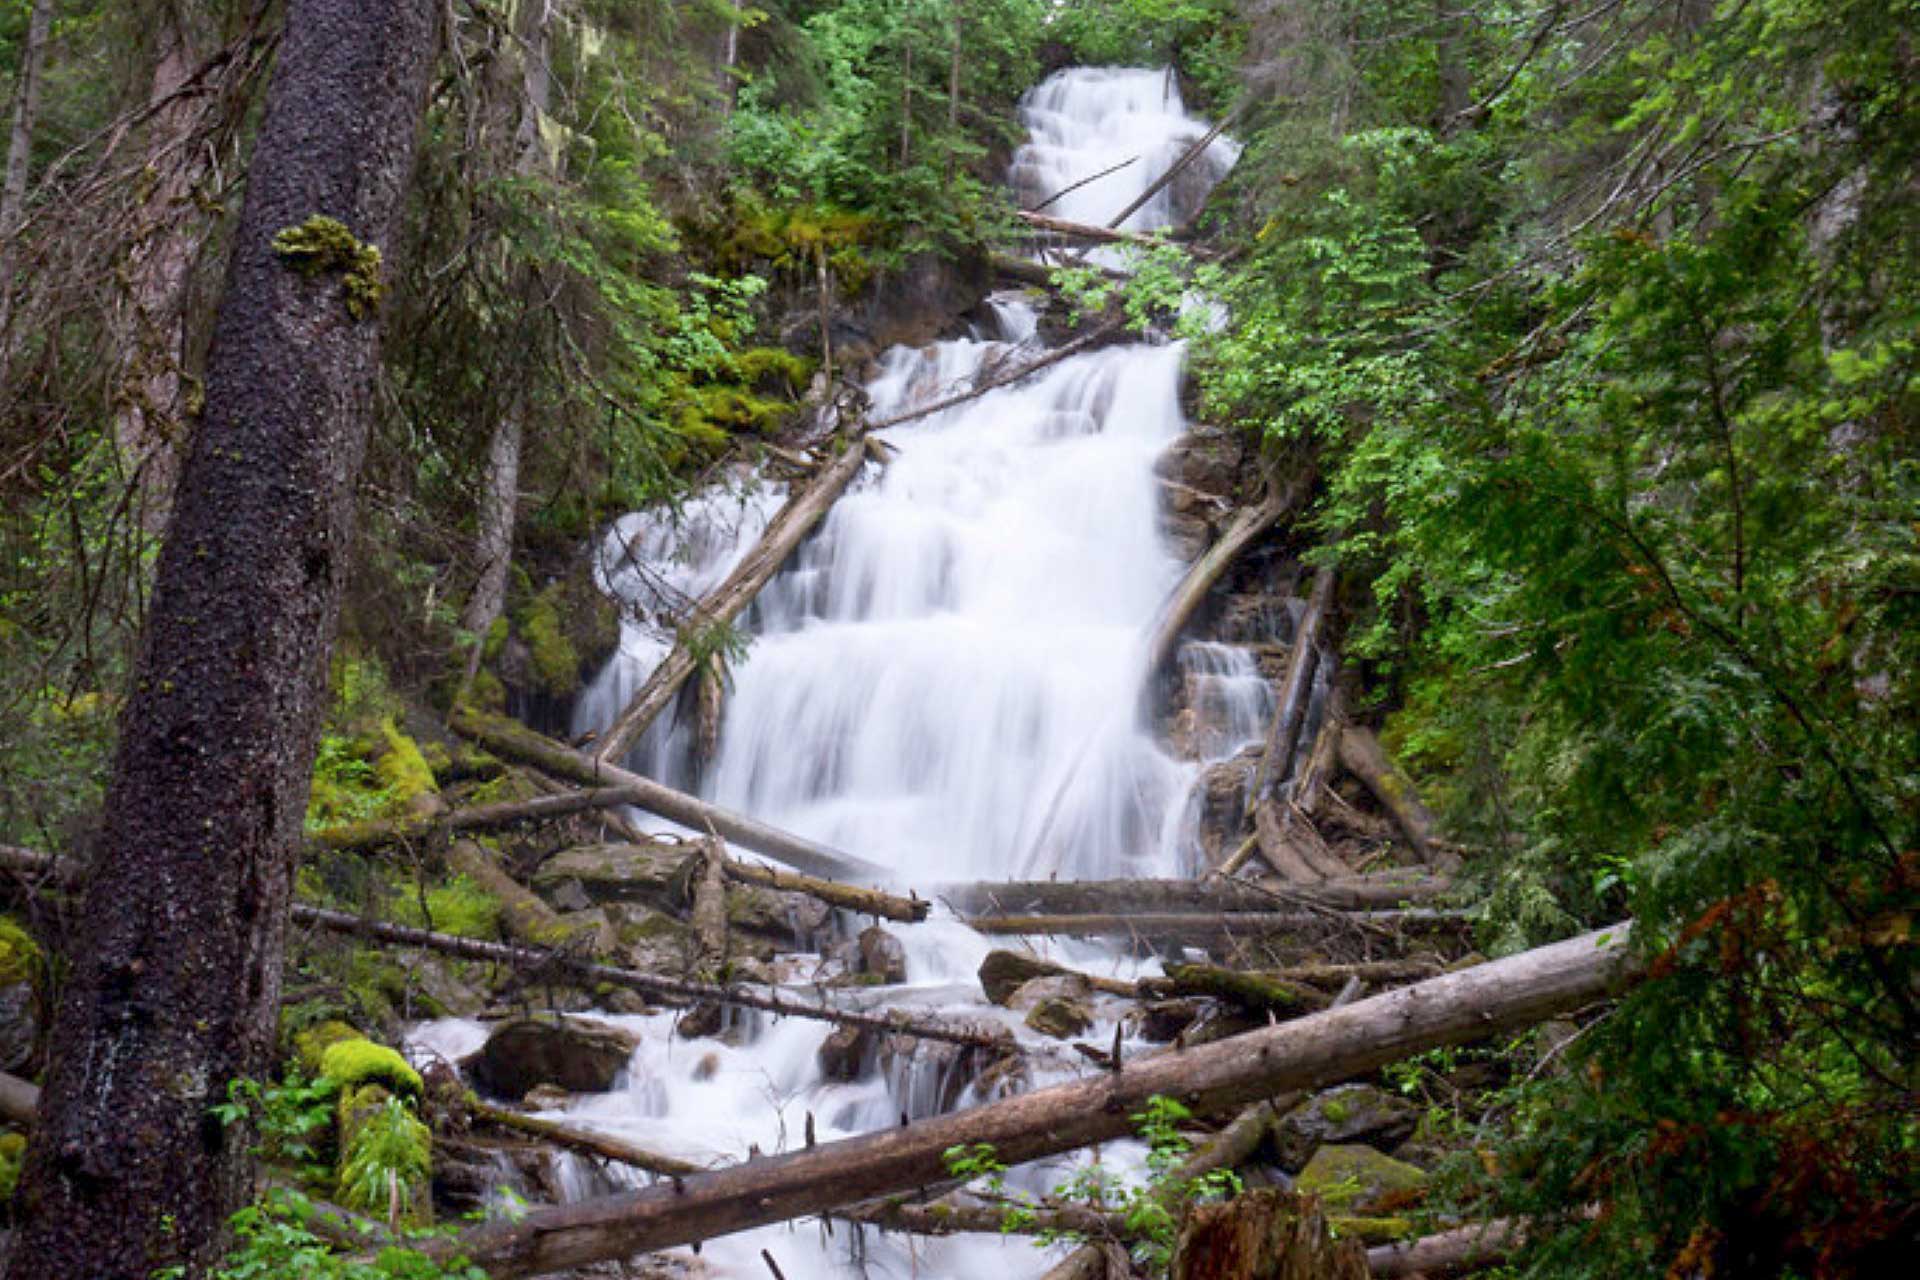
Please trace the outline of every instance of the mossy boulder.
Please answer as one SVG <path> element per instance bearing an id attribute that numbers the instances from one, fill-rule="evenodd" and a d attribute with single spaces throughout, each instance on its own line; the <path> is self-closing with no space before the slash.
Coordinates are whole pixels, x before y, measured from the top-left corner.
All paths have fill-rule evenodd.
<path id="1" fill-rule="evenodd" d="M 904 945 L 895 935 L 877 925 L 863 930 L 858 937 L 859 971 L 885 985 L 901 984 L 907 981 L 907 960 Z"/>
<path id="2" fill-rule="evenodd" d="M 8 1131 L 0 1134 L 0 1204 L 10 1201 L 17 1186 L 26 1155 L 27 1138 L 18 1132 Z"/>
<path id="3" fill-rule="evenodd" d="M 365 1034 L 346 1022 L 330 1018 L 295 1033 L 292 1039 L 293 1058 L 307 1077 L 314 1078 L 325 1074 L 324 1063 L 326 1052 L 337 1044 L 352 1041 L 367 1041 Z"/>
<path id="4" fill-rule="evenodd" d="M 27 930 L 11 917 L 0 915 L 0 986 L 36 981 L 43 962 L 43 954 L 38 944 Z"/>
<path id="5" fill-rule="evenodd" d="M 1094 1024 L 1091 1012 L 1084 1002 L 1067 998 L 1051 997 L 1038 1002 L 1028 1011 L 1025 1022 L 1030 1029 L 1056 1039 L 1067 1039 L 1084 1032 Z"/>
<path id="6" fill-rule="evenodd" d="M 1068 972 L 1063 968 L 1027 954 L 1005 950 L 997 950 L 990 953 L 981 964 L 978 976 L 989 1002 L 1004 1006 L 1022 985 L 1034 979 L 1059 975 Z"/>
<path id="7" fill-rule="evenodd" d="M 1376 1148 L 1390 1149 L 1410 1135 L 1419 1117 L 1418 1109 L 1408 1101 L 1367 1084 L 1350 1084 L 1319 1093 L 1288 1112 L 1274 1127 L 1279 1164 L 1290 1170 L 1304 1167 L 1322 1144 L 1365 1141 Z"/>
<path id="8" fill-rule="evenodd" d="M 540 1084 L 554 1085 L 574 1093 L 606 1092 L 627 1064 L 639 1043 L 635 1034 L 599 1021 L 577 1018 L 532 1017 L 513 1020 L 496 1027 L 479 1053 L 465 1063 L 479 1087 L 500 1096 L 519 1099 Z"/>
<path id="9" fill-rule="evenodd" d="M 43 953 L 31 935 L 12 918 L 0 916 L 0 1070 L 16 1072 L 32 1061 L 41 1033 L 39 990 L 39 978 L 44 965 Z"/>
<path id="10" fill-rule="evenodd" d="M 420 1074 L 395 1050 L 365 1039 L 339 1040 L 328 1046 L 321 1055 L 321 1075 L 338 1083 L 343 1096 L 367 1084 L 379 1084 L 394 1094 L 415 1100 L 422 1096 L 424 1087 Z"/>
<path id="11" fill-rule="evenodd" d="M 1417 1167 L 1395 1159 L 1363 1144 L 1330 1144 L 1319 1147 L 1295 1181 L 1296 1190 L 1318 1196 L 1330 1211 L 1364 1215 L 1389 1197 L 1402 1201 L 1425 1186 L 1429 1176 Z"/>
<path id="12" fill-rule="evenodd" d="M 386 809 L 389 814 L 423 815 L 435 808 L 438 785 L 432 767 L 418 743 L 399 729 L 394 719 L 390 717 L 381 722 L 379 730 L 384 747 L 375 762 L 375 772 L 386 795 Z"/>
<path id="13" fill-rule="evenodd" d="M 396 1227 L 424 1227 L 432 1224 L 431 1168 L 432 1164 L 432 1134 L 410 1106 L 379 1083 L 367 1083 L 342 1091 L 338 1115 L 340 1157 L 336 1175 L 335 1197 L 343 1207 L 375 1216 Z"/>
<path id="14" fill-rule="evenodd" d="M 545 862 L 533 876 L 529 886 L 560 910 L 584 910 L 603 903 L 637 903 L 669 910 L 680 906 L 677 877 L 685 856 L 685 846 L 663 842 L 643 844 L 608 844 L 581 846 L 564 851 Z"/>

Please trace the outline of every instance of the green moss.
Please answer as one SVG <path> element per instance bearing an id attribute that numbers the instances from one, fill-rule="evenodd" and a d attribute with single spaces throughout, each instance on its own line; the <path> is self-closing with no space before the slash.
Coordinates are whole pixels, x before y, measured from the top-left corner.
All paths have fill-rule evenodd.
<path id="1" fill-rule="evenodd" d="M 575 692 L 579 685 L 580 659 L 562 624 L 557 586 L 543 591 L 520 610 L 515 620 L 519 631 L 529 650 L 536 683 L 545 692 L 556 697 L 566 697 Z"/>
<path id="2" fill-rule="evenodd" d="M 425 892 L 425 913 L 421 909 L 418 890 L 410 887 L 401 893 L 395 905 L 395 917 L 402 923 L 471 938 L 498 938 L 502 905 L 500 900 L 463 875 L 457 875 Z"/>
<path id="3" fill-rule="evenodd" d="M 9 1131 L 0 1134 L 0 1202 L 10 1201 L 17 1186 L 26 1155 L 27 1138 L 20 1133 Z"/>
<path id="4" fill-rule="evenodd" d="M 326 1052 L 338 1044 L 354 1041 L 366 1041 L 364 1034 L 346 1022 L 330 1018 L 298 1032 L 292 1038 L 294 1058 L 306 1075 L 312 1077 L 326 1074 L 324 1065 Z"/>
<path id="5" fill-rule="evenodd" d="M 420 1075 L 397 1051 L 365 1039 L 337 1041 L 324 1051 L 321 1061 L 321 1074 L 342 1086 L 343 1106 L 346 1098 L 363 1085 L 378 1084 L 404 1096 L 419 1098 L 424 1088 Z"/>
<path id="6" fill-rule="evenodd" d="M 483 640 L 482 659 L 486 662 L 496 661 L 510 633 L 509 621 L 503 616 L 498 616 L 490 625 Z"/>
<path id="7" fill-rule="evenodd" d="M 1328 1121 L 1336 1125 L 1344 1123 L 1349 1117 L 1351 1111 L 1343 1101 L 1336 1099 L 1331 1099 L 1324 1102 L 1320 1108 L 1322 1116 Z"/>
<path id="8" fill-rule="evenodd" d="M 1411 1221 L 1403 1217 L 1334 1216 L 1328 1219 L 1334 1237 L 1356 1239 L 1369 1246 L 1386 1244 L 1416 1237 L 1417 1229 Z"/>
<path id="9" fill-rule="evenodd" d="M 11 917 L 0 916 L 0 986 L 8 986 L 33 980 L 40 970 L 43 959 L 43 953 L 31 935 Z"/>
<path id="10" fill-rule="evenodd" d="M 781 390 L 794 394 L 804 391 L 813 375 L 818 362 L 777 347 L 754 347 L 735 355 L 733 362 L 743 382 L 762 391 Z"/>
<path id="11" fill-rule="evenodd" d="M 381 249 L 358 240 L 345 224 L 336 219 L 316 214 L 296 227 L 283 228 L 272 241 L 275 252 L 300 274 L 309 278 L 329 273 L 340 276 L 350 316 L 361 320 L 377 311 L 386 293 Z"/>
<path id="12" fill-rule="evenodd" d="M 380 732 L 385 743 L 385 751 L 379 756 L 375 767 L 385 795 L 385 807 L 391 810 L 404 808 L 420 797 L 437 792 L 438 788 L 433 772 L 417 743 L 398 729 L 394 720 L 390 717 L 381 721 Z"/>

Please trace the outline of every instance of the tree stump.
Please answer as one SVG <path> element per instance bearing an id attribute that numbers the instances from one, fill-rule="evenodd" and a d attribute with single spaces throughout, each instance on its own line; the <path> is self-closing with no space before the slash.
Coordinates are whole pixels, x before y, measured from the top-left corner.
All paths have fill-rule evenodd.
<path id="1" fill-rule="evenodd" d="M 1369 1273 L 1364 1250 L 1356 1240 L 1334 1241 L 1317 1200 L 1272 1189 L 1262 1189 L 1246 1193 L 1228 1202 L 1198 1206 L 1189 1214 L 1178 1241 L 1172 1271 L 1173 1280 L 1367 1280 Z"/>

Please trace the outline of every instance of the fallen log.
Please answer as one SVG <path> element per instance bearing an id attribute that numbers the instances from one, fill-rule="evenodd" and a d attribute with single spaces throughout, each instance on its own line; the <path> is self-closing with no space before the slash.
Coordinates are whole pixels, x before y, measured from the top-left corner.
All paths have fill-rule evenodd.
<path id="1" fill-rule="evenodd" d="M 468 708 L 453 711 L 449 723 L 454 730 L 485 745 L 495 753 L 524 761 L 546 772 L 590 788 L 611 783 L 632 794 L 632 805 L 698 832 L 712 832 L 731 843 L 808 873 L 835 879 L 886 880 L 891 874 L 883 867 L 710 804 L 600 760 L 589 758 L 506 718 Z"/>
<path id="2" fill-rule="evenodd" d="M 1140 984 L 1142 993 L 1157 997 L 1208 996 L 1253 1012 L 1293 1017 L 1328 1007 L 1330 1000 L 1325 994 L 1308 985 L 1262 973 L 1236 970 L 1208 964 L 1187 963 L 1166 965 L 1165 978 L 1146 979 Z"/>
<path id="3" fill-rule="evenodd" d="M 1036 881 L 990 882 L 943 886 L 933 896 L 963 915 L 1003 915 L 1098 914 L 1272 911 L 1290 906 L 1311 906 L 1338 909 L 1380 908 L 1428 900 L 1447 892 L 1450 883 L 1435 876 L 1399 874 L 1352 876 L 1305 886 L 1268 887 L 1243 881 L 1214 879 L 1204 880 Z"/>
<path id="4" fill-rule="evenodd" d="M 499 803 L 456 809 L 435 815 L 411 816 L 399 819 L 348 823 L 321 829 L 308 836 L 308 845 L 338 851 L 356 851 L 392 844 L 419 843 L 442 833 L 488 831 L 555 819 L 593 810 L 638 804 L 634 791 L 620 787 L 601 787 Z"/>
<path id="5" fill-rule="evenodd" d="M 866 428 L 870 433 L 884 430 L 932 415 L 971 401 L 1073 357 L 1104 342 L 1121 328 L 1122 319 L 1117 317 L 1104 322 L 1091 331 L 1051 352 L 1003 373 L 984 380 L 966 392 L 958 393 L 870 424 Z"/>
<path id="6" fill-rule="evenodd" d="M 1150 201 L 1194 163 L 1228 127 L 1242 116 L 1255 99 L 1249 97 L 1223 117 L 1192 145 L 1158 178 L 1147 186 L 1139 195 L 1108 222 L 1108 228 L 1118 228 L 1131 216 Z"/>
<path id="7" fill-rule="evenodd" d="M 1030 228 L 1048 234 L 1105 244 L 1125 244 L 1147 248 L 1158 248 L 1172 246 L 1173 242 L 1161 236 L 1140 232 L 1119 230 L 1111 227 L 1082 223 L 1039 213 L 1019 212 L 1015 216 Z"/>
<path id="8" fill-rule="evenodd" d="M 450 869 L 466 876 L 501 903 L 500 921 L 503 931 L 510 937 L 535 946 L 558 947 L 572 941 L 578 931 L 561 918 L 553 908 L 506 872 L 485 849 L 470 840 L 456 840 L 446 850 L 445 861 Z"/>
<path id="9" fill-rule="evenodd" d="M 1205 599 L 1236 561 L 1280 520 L 1305 502 L 1314 482 L 1315 470 L 1310 464 L 1299 469 L 1285 486 L 1271 489 L 1260 505 L 1242 510 L 1222 536 L 1190 568 L 1159 611 L 1148 638 L 1146 677 L 1150 683 L 1174 656 L 1182 632 Z"/>
<path id="10" fill-rule="evenodd" d="M 706 1171 L 705 1167 L 689 1161 L 644 1149 L 620 1139 L 581 1127 L 532 1116 L 472 1099 L 467 1108 L 475 1117 L 487 1123 L 539 1138 L 553 1144 L 621 1163 L 663 1176 L 683 1176 Z"/>
<path id="11" fill-rule="evenodd" d="M 1334 574 L 1323 568 L 1316 573 L 1304 615 L 1294 633 L 1289 660 L 1276 709 L 1248 801 L 1263 856 L 1285 879 L 1309 883 L 1326 878 L 1324 873 L 1289 836 L 1286 813 L 1281 807 L 1280 785 L 1293 774 L 1298 739 L 1308 711 L 1314 675 L 1320 662 L 1319 634 L 1333 596 Z"/>
<path id="12" fill-rule="evenodd" d="M 1497 1263 L 1508 1257 L 1520 1242 L 1519 1224 L 1513 1219 L 1496 1219 L 1485 1223 L 1467 1226 L 1406 1242 L 1377 1246 L 1367 1251 L 1367 1265 L 1373 1277 L 1391 1277 L 1445 1274 L 1473 1267 L 1483 1267 Z"/>
<path id="13" fill-rule="evenodd" d="M 1047 1234 L 1122 1239 L 1131 1236 L 1123 1215 L 1072 1205 L 1014 1206 L 948 1197 L 922 1204 L 886 1200 L 832 1213 L 832 1217 L 859 1225 L 914 1234 L 939 1236 L 967 1232 L 991 1234 Z"/>
<path id="14" fill-rule="evenodd" d="M 1064 186 L 1024 212 L 1037 214 L 1072 192 L 1098 181 L 1138 162 L 1140 157 L 1136 155 Z"/>
<path id="15" fill-rule="evenodd" d="M 724 872 L 730 880 L 775 890 L 803 894 L 842 910 L 909 923 L 925 920 L 932 903 L 916 897 L 903 897 L 880 890 L 844 885 L 833 881 L 727 858 Z"/>
<path id="16" fill-rule="evenodd" d="M 1341 912 L 1279 911 L 1208 913 L 1109 913 L 1062 915 L 1003 915 L 974 917 L 967 922 L 975 931 L 993 935 L 1040 935 L 1131 938 L 1158 941 L 1208 944 L 1285 933 L 1322 937 L 1346 929 L 1366 930 L 1377 933 L 1463 927 L 1472 919 L 1465 911 L 1418 909 Z"/>
<path id="17" fill-rule="evenodd" d="M 1423 861 L 1442 873 L 1451 874 L 1461 869 L 1460 857 L 1434 840 L 1435 818 L 1422 802 L 1411 780 L 1392 762 L 1374 734 L 1363 727 L 1349 725 L 1342 731 L 1338 746 L 1340 764 L 1361 781 L 1389 813 Z"/>
<path id="18" fill-rule="evenodd" d="M 686 1004 L 715 1003 L 925 1039 L 938 1040 L 997 1053 L 1018 1052 L 1018 1046 L 1005 1034 L 911 1018 L 897 1013 L 883 1016 L 824 1005 L 810 1005 L 758 988 L 666 978 L 581 959 L 566 952 L 510 945 L 437 933 L 296 903 L 292 915 L 296 922 L 393 945 L 425 948 L 465 958 L 528 968 L 549 968 L 592 982 L 622 987 L 665 1001 Z"/>
<path id="19" fill-rule="evenodd" d="M 1213 1044 L 1136 1060 L 1123 1068 L 986 1105 L 673 1182 L 482 1225 L 422 1246 L 434 1258 L 461 1256 L 498 1278 L 533 1276 L 679 1245 L 807 1215 L 940 1181 L 948 1176 L 944 1153 L 955 1146 L 985 1143 L 1009 1166 L 1128 1134 L 1131 1114 L 1157 1094 L 1176 1098 L 1198 1114 L 1241 1107 L 1284 1090 L 1320 1088 L 1425 1050 L 1500 1034 L 1609 996 L 1638 976 L 1624 924 Z"/>
<path id="20" fill-rule="evenodd" d="M 703 666 L 692 640 L 692 627 L 728 627 L 749 605 L 817 525 L 863 467 L 867 456 L 860 440 L 846 441 L 843 450 L 782 506 L 751 551 L 716 588 L 700 600 L 669 651 L 598 740 L 593 759 L 603 764 L 616 764 L 647 729 L 674 702 L 685 682 Z"/>

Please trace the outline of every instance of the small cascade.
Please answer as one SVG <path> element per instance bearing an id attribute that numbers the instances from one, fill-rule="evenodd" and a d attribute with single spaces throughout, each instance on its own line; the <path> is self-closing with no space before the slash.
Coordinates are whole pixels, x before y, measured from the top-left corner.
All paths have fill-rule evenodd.
<path id="1" fill-rule="evenodd" d="M 1272 697 L 1244 650 L 1189 644 L 1179 660 L 1213 723 L 1202 751 L 1171 755 L 1140 716 L 1145 634 L 1182 569 L 1161 532 L 1156 459 L 1186 427 L 1180 407 L 1183 350 L 1178 344 L 1138 344 L 1082 353 L 1022 382 L 884 433 L 891 460 L 868 470 L 753 605 L 742 625 L 752 644 L 733 671 L 714 758 L 695 768 L 686 711 L 654 724 L 629 758 L 635 770 L 890 868 L 903 887 L 983 879 L 1171 876 L 1184 870 L 1187 796 L 1204 762 L 1259 737 Z M 749 1018 L 724 1037 L 682 1040 L 665 1014 L 606 1018 L 640 1037 L 623 1091 L 572 1100 L 566 1116 L 667 1154 L 715 1165 L 798 1146 L 809 1127 L 822 1142 L 986 1099 L 981 1072 L 948 1045 L 880 1043 L 856 1080 L 830 1079 L 820 1065 L 826 1024 Z M 1034 136 L 1013 163 L 1012 184 L 1041 197 L 1136 153 L 1137 163 L 1066 196 L 1052 211 L 1090 221 L 1107 221 L 1208 129 L 1185 113 L 1170 75 L 1159 70 L 1063 71 L 1032 91 L 1022 112 Z M 607 537 L 601 580 L 631 608 L 620 652 L 578 702 L 576 732 L 608 724 L 664 651 L 661 619 L 730 571 L 779 505 L 775 486 L 749 480 L 665 516 L 629 515 Z M 792 1280 L 864 1275 L 1035 1276 L 1049 1264 L 1025 1239 L 966 1236 L 916 1241 L 867 1233 L 857 1265 L 845 1229 L 829 1237 L 810 1226 L 767 1228 L 709 1242 L 702 1255 L 715 1277 L 763 1276 L 762 1247 Z M 891 927 L 906 949 L 906 984 L 841 990 L 840 999 L 1006 1026 L 1030 1047 L 1025 1083 L 1038 1086 L 1079 1073 L 1087 1064 L 1025 1028 L 1020 1015 L 982 1003 L 976 973 L 993 943 L 939 911 L 925 924 Z M 1041 350 L 1033 302 L 1015 293 L 994 296 L 971 337 L 885 353 L 867 387 L 876 420 L 953 394 Z M 1222 137 L 1190 178 L 1155 197 L 1127 225 L 1151 228 L 1188 215 L 1238 151 Z M 1132 979 L 1159 967 L 1098 945 L 1034 939 L 1035 948 L 1082 970 Z M 414 1042 L 447 1050 L 471 1040 L 470 1024 L 433 1025 Z M 1065 1159 L 1018 1171 L 1010 1183 L 1039 1190 L 1073 1166 Z M 1094 1001 L 1094 1042 L 1112 1041 L 1119 1008 Z M 1108 1145 L 1102 1159 L 1123 1172 L 1141 1157 L 1125 1143 Z M 562 1177 L 574 1195 L 605 1183 L 582 1167 Z"/>

